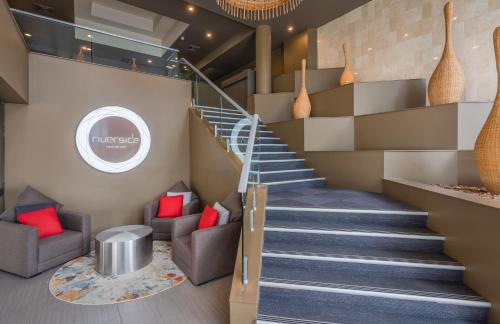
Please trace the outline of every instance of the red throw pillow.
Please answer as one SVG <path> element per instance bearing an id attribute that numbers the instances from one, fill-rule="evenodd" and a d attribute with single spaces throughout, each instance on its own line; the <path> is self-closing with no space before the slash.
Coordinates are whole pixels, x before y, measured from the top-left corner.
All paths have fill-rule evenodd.
<path id="1" fill-rule="evenodd" d="M 206 205 L 200 218 L 199 224 L 198 225 L 198 229 L 200 229 L 212 227 L 216 225 L 217 223 L 219 212 L 210 206 Z"/>
<path id="2" fill-rule="evenodd" d="M 183 195 L 179 195 L 177 196 L 164 196 L 160 197 L 158 212 L 157 217 L 160 218 L 169 218 L 178 217 L 182 216 L 183 202 Z"/>
<path id="3" fill-rule="evenodd" d="M 25 225 L 32 226 L 38 228 L 38 238 L 42 238 L 54 235 L 63 233 L 63 229 L 61 225 L 54 206 L 53 206 L 25 213 L 19 213 L 17 216 L 18 222 Z"/>

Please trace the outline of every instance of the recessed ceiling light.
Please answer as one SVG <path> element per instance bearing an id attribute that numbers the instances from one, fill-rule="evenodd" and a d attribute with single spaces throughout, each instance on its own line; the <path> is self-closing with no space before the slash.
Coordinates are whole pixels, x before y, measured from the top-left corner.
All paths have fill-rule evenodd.
<path id="1" fill-rule="evenodd" d="M 148 59 L 147 61 L 150 65 L 151 64 L 153 63 L 152 59 Z"/>
<path id="2" fill-rule="evenodd" d="M 190 12 L 194 12 L 195 11 L 195 7 L 191 5 L 190 4 L 187 8 L 188 11 Z"/>
<path id="3" fill-rule="evenodd" d="M 374 48 L 370 47 L 369 46 L 368 51 L 372 51 L 373 49 Z"/>
<path id="4" fill-rule="evenodd" d="M 294 31 L 294 27 L 292 26 L 288 26 L 287 29 L 288 32 L 290 32 Z"/>
<path id="5" fill-rule="evenodd" d="M 183 41 L 186 39 L 184 38 L 186 37 L 182 36 L 179 38 Z"/>
<path id="6" fill-rule="evenodd" d="M 477 49 L 481 46 L 477 45 L 474 45 L 473 44 L 472 49 Z"/>
<path id="7" fill-rule="evenodd" d="M 434 60 L 438 60 L 440 58 L 436 56 L 432 59 Z"/>
<path id="8" fill-rule="evenodd" d="M 213 36 L 214 35 L 210 32 L 207 32 L 206 35 L 207 38 L 212 38 Z"/>
<path id="9" fill-rule="evenodd" d="M 90 34 L 87 35 L 88 38 L 92 38 L 92 35 Z"/>
<path id="10" fill-rule="evenodd" d="M 404 37 L 408 37 L 409 35 L 410 34 L 406 33 L 405 32 Z"/>
<path id="11" fill-rule="evenodd" d="M 455 16 L 454 15 L 453 20 L 457 20 L 457 16 Z"/>
<path id="12" fill-rule="evenodd" d="M 24 36 L 29 38 L 33 36 L 32 35 L 31 33 L 24 33 Z"/>

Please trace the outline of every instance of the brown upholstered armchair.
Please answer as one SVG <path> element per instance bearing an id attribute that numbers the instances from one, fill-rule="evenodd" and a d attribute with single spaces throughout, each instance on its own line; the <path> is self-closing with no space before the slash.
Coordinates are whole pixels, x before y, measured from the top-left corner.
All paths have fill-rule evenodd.
<path id="1" fill-rule="evenodd" d="M 153 240 L 171 240 L 171 233 L 172 223 L 176 218 L 157 218 L 159 203 L 159 197 L 145 205 L 144 216 L 144 224 L 153 227 Z M 183 207 L 182 216 L 183 217 L 197 213 L 201 210 L 199 209 L 200 203 L 199 198 L 193 191 L 191 201 Z M 180 181 L 161 195 L 164 196 L 169 192 L 187 192 L 191 190 L 181 181 Z"/>
<path id="2" fill-rule="evenodd" d="M 221 204 L 227 209 L 231 211 L 229 223 L 224 225 L 198 230 L 198 225 L 201 214 L 197 214 L 179 218 L 174 221 L 172 227 L 172 259 L 177 266 L 182 270 L 196 286 L 214 279 L 233 273 L 241 231 L 242 218 L 241 195 L 234 193 L 227 197 Z"/>
<path id="3" fill-rule="evenodd" d="M 90 252 L 90 216 L 60 210 L 62 205 L 58 204 L 58 210 L 57 214 L 64 230 L 62 234 L 55 235 L 39 239 L 38 230 L 34 227 L 23 225 L 16 222 L 15 207 L 56 201 L 45 196 L 29 186 L 18 198 L 16 204 L 4 212 L 0 217 L 0 270 L 5 271 L 28 278 L 56 266 L 86 254 Z"/>

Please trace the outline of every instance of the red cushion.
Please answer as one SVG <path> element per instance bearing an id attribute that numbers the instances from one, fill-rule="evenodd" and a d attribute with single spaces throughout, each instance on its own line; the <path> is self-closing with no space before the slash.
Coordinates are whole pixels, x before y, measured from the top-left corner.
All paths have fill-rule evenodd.
<path id="1" fill-rule="evenodd" d="M 200 229 L 212 227 L 216 225 L 217 223 L 219 212 L 208 205 L 206 205 L 200 218 L 199 224 L 198 225 L 198 229 Z"/>
<path id="2" fill-rule="evenodd" d="M 160 199 L 157 217 L 160 218 L 167 218 L 178 217 L 182 216 L 183 202 L 183 195 L 178 195 L 176 196 L 164 196 L 160 197 Z"/>
<path id="3" fill-rule="evenodd" d="M 32 226 L 38 228 L 38 236 L 40 239 L 45 237 L 63 233 L 63 229 L 61 225 L 54 206 L 53 206 L 25 213 L 19 213 L 17 216 L 18 222 L 22 224 Z"/>

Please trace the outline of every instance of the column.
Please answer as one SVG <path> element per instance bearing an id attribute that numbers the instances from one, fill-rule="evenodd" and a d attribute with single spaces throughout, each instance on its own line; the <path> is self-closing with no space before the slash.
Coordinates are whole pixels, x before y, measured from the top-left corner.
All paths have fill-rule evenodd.
<path id="1" fill-rule="evenodd" d="M 268 94 L 272 92 L 271 61 L 272 50 L 271 39 L 271 27 L 268 25 L 259 25 L 256 29 L 256 94 Z"/>

